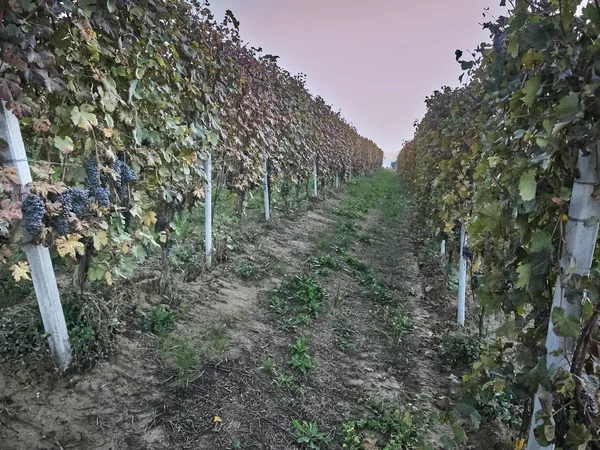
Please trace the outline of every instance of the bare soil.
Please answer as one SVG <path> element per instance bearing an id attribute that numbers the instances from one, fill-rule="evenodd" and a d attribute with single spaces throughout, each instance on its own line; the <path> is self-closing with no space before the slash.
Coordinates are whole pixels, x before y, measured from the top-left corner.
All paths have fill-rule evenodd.
<path id="1" fill-rule="evenodd" d="M 49 449 L 151 450 L 158 449 L 267 449 L 280 450 L 296 448 L 292 419 L 317 421 L 320 430 L 333 436 L 342 420 L 361 418 L 367 401 L 380 401 L 389 405 L 420 401 L 425 409 L 433 410 L 443 402 L 448 390 L 446 376 L 438 363 L 436 350 L 443 332 L 455 316 L 435 261 L 419 262 L 416 253 L 419 243 L 414 241 L 407 226 L 385 224 L 377 208 L 359 225 L 374 237 L 370 243 L 353 243 L 349 253 L 375 267 L 392 295 L 392 304 L 403 307 L 412 318 L 415 330 L 396 342 L 384 333 L 387 318 L 373 312 L 374 306 L 364 287 L 360 286 L 347 268 L 319 278 L 331 297 L 326 311 L 311 324 L 293 332 L 283 329 L 268 308 L 268 292 L 286 276 L 305 272 L 307 257 L 324 254 L 318 247 L 317 238 L 340 223 L 334 212 L 344 196 L 334 197 L 317 205 L 306 215 L 265 227 L 253 242 L 245 243 L 235 261 L 223 264 L 191 283 L 176 282 L 189 311 L 176 327 L 184 335 L 201 336 L 206 330 L 226 323 L 228 343 L 224 352 L 206 361 L 199 376 L 186 386 L 176 386 L 157 359 L 157 337 L 131 329 L 118 336 L 118 350 L 110 359 L 83 373 L 60 376 L 32 367 L 2 367 L 0 371 L 0 449 L 14 450 Z M 305 377 L 293 373 L 288 364 L 291 346 L 299 334 L 307 338 L 318 366 Z M 294 388 L 279 387 L 261 367 L 261 359 L 271 357 L 281 372 L 295 377 Z M 240 281 L 233 269 L 241 260 L 264 268 L 262 279 L 251 282 Z M 349 324 L 348 348 L 340 348 L 336 331 L 343 324 Z M 430 401 L 415 398 L 420 393 L 428 394 Z M 161 301 L 149 294 L 149 305 Z M 341 448 L 335 439 L 330 448 Z"/>

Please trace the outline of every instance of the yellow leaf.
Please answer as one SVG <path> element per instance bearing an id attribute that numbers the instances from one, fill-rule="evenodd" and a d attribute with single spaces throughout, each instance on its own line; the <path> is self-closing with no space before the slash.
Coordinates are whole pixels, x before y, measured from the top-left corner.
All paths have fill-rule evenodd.
<path id="1" fill-rule="evenodd" d="M 82 255 L 84 254 L 85 247 L 83 243 L 79 242 L 82 236 L 70 234 L 65 237 L 61 237 L 56 240 L 56 247 L 58 252 L 61 257 L 69 256 L 76 260 L 77 254 Z"/>
<path id="2" fill-rule="evenodd" d="M 105 279 L 108 285 L 112 285 L 113 283 L 112 275 L 110 271 L 107 271 L 105 274 Z"/>
<path id="3" fill-rule="evenodd" d="M 156 213 L 153 211 L 149 211 L 142 217 L 142 221 L 143 225 L 149 228 L 150 226 L 155 224 L 157 222 Z"/>
<path id="4" fill-rule="evenodd" d="M 11 268 L 13 278 L 17 282 L 21 280 L 31 280 L 28 274 L 30 271 L 28 263 L 23 261 L 19 261 L 18 263 L 14 264 Z"/>
<path id="5" fill-rule="evenodd" d="M 219 416 L 215 416 L 213 420 L 214 423 L 221 423 L 222 421 L 222 420 Z"/>
<path id="6" fill-rule="evenodd" d="M 517 439 L 515 445 L 515 450 L 523 450 L 524 448 L 525 443 L 525 439 Z"/>
<path id="7" fill-rule="evenodd" d="M 94 248 L 98 251 L 103 247 L 107 245 L 108 245 L 108 237 L 106 231 L 101 231 L 93 235 Z"/>
<path id="8" fill-rule="evenodd" d="M 122 244 L 122 253 L 126 255 L 130 253 L 131 251 L 131 244 L 127 242 Z"/>
<path id="9" fill-rule="evenodd" d="M 114 133 L 114 129 L 108 128 L 104 128 L 103 130 L 104 136 L 108 138 L 112 137 Z"/>

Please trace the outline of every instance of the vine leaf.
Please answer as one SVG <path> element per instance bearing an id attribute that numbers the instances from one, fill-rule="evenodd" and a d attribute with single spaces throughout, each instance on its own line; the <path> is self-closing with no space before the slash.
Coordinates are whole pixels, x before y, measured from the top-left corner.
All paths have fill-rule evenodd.
<path id="1" fill-rule="evenodd" d="M 535 169 L 530 169 L 523 174 L 520 179 L 519 188 L 520 195 L 523 201 L 530 201 L 535 199 L 537 186 L 535 176 L 536 172 Z"/>
<path id="2" fill-rule="evenodd" d="M 74 259 L 76 259 L 78 254 L 83 256 L 85 247 L 83 243 L 79 242 L 82 236 L 70 234 L 64 237 L 57 238 L 55 242 L 56 246 L 58 252 L 61 257 L 69 256 Z"/>
<path id="3" fill-rule="evenodd" d="M 75 125 L 87 131 L 91 131 L 93 126 L 97 125 L 98 123 L 97 117 L 91 112 L 95 109 L 89 105 L 82 105 L 81 108 L 76 106 L 72 108 L 71 115 L 71 119 L 74 124 Z"/>
<path id="4" fill-rule="evenodd" d="M 530 263 L 521 265 L 517 268 L 518 278 L 517 284 L 517 288 L 525 290 L 528 289 L 532 268 Z"/>
<path id="5" fill-rule="evenodd" d="M 567 435 L 564 448 L 570 450 L 586 450 L 588 442 L 592 439 L 592 435 L 589 429 L 583 424 L 571 423 Z"/>
<path id="6" fill-rule="evenodd" d="M 108 245 L 108 237 L 106 231 L 99 231 L 93 235 L 93 242 L 94 248 L 98 251 L 100 250 L 107 245 Z"/>
<path id="7" fill-rule="evenodd" d="M 54 146 L 59 150 L 61 154 L 66 155 L 72 152 L 74 148 L 74 143 L 71 137 L 67 136 L 63 138 L 59 136 L 54 136 Z"/>
<path id="8" fill-rule="evenodd" d="M 522 90 L 525 95 L 522 98 L 522 100 L 527 107 L 530 108 L 532 107 L 535 101 L 538 92 L 540 87 L 540 80 L 539 76 L 537 76 L 528 80 Z"/>
<path id="9" fill-rule="evenodd" d="M 580 107 L 579 94 L 574 93 L 570 93 L 570 94 L 561 98 L 558 105 L 554 107 L 554 112 L 560 116 L 571 116 L 579 112 Z"/>
<path id="10" fill-rule="evenodd" d="M 552 236 L 544 232 L 533 232 L 530 245 L 530 252 L 539 252 L 543 251 L 547 249 L 549 250 L 553 250 L 552 240 Z"/>
<path id="11" fill-rule="evenodd" d="M 28 263 L 24 261 L 19 261 L 18 263 L 14 264 L 11 268 L 12 275 L 14 280 L 18 282 L 22 280 L 31 280 L 30 275 L 29 277 L 30 269 Z"/>
<path id="12" fill-rule="evenodd" d="M 457 410 L 463 417 L 467 417 L 469 419 L 470 423 L 473 428 L 479 428 L 481 420 L 481 416 L 475 408 L 463 403 L 455 405 Z"/>
<path id="13" fill-rule="evenodd" d="M 580 325 L 579 318 L 574 315 L 569 315 L 565 316 L 565 309 L 556 306 L 552 311 L 551 318 L 552 318 L 553 330 L 556 336 L 577 338 L 580 333 Z"/>

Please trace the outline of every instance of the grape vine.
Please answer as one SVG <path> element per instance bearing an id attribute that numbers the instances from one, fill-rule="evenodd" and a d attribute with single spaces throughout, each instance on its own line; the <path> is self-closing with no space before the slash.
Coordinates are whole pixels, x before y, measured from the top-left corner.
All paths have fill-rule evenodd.
<path id="1" fill-rule="evenodd" d="M 0 75 L 0 98 L 19 119 L 29 158 L 36 163 L 35 191 L 46 202 L 61 202 L 63 210 L 48 209 L 38 239 L 46 245 L 56 245 L 59 255 L 81 257 L 74 249 L 96 254 L 90 262 L 90 281 L 130 276 L 134 265 L 146 258 L 145 248 L 160 239 L 154 228 L 160 211 L 203 203 L 204 158 L 211 153 L 215 172 L 221 174 L 227 187 L 242 197 L 262 180 L 261 159 L 268 157 L 272 183 L 282 179 L 300 183 L 310 176 L 312 156 L 316 152 L 319 175 L 329 180 L 336 174 L 364 174 L 381 166 L 383 154 L 373 142 L 359 135 L 356 129 L 322 99 L 313 97 L 306 89 L 303 75 L 292 75 L 277 65 L 277 58 L 250 47 L 239 37 L 238 22 L 229 14 L 222 23 L 215 19 L 205 3 L 198 1 L 102 0 L 87 2 L 21 0 L 1 3 L 0 42 L 3 66 Z M 20 206 L 11 200 L 12 187 L 3 180 L 12 176 L 9 168 L 0 164 L 0 238 L 0 261 L 10 261 L 10 248 L 17 234 Z M 86 196 L 69 189 L 84 187 Z M 47 196 L 60 185 L 55 197 Z"/>
<path id="2" fill-rule="evenodd" d="M 520 411 L 523 427 L 515 433 L 526 439 L 533 406 L 532 398 L 539 384 L 543 387 L 544 405 L 535 419 L 542 421 L 535 429 L 535 438 L 540 446 L 552 444 L 565 449 L 598 448 L 599 422 L 591 397 L 598 395 L 597 356 L 593 342 L 597 342 L 598 268 L 596 260 L 588 277 L 563 272 L 567 299 L 581 305 L 581 318 L 551 307 L 568 217 L 567 213 L 577 169 L 578 153 L 597 155 L 600 135 L 600 9 L 596 1 L 583 2 L 580 16 L 576 12 L 580 2 L 572 0 L 553 1 L 517 1 L 506 15 L 486 24 L 493 42 L 481 45 L 471 59 L 458 50 L 455 57 L 464 70 L 464 85 L 457 89 L 443 88 L 426 99 L 427 114 L 416 126 L 415 138 L 405 144 L 398 156 L 398 169 L 405 185 L 430 228 L 442 234 L 457 246 L 452 230 L 456 221 L 466 225 L 474 256 L 480 259 L 483 275 L 478 277 L 477 295 L 479 306 L 488 314 L 500 314 L 505 320 L 471 371 L 464 375 L 464 403 L 473 408 L 481 407 L 491 390 L 510 399 L 515 411 Z M 546 370 L 544 343 L 551 315 L 556 335 L 578 341 L 572 367 L 553 373 Z"/>

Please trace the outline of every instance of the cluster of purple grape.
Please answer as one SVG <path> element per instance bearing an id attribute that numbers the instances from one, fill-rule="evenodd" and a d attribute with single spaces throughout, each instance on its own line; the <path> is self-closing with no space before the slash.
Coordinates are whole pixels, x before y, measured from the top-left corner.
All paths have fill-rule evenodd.
<path id="1" fill-rule="evenodd" d="M 101 185 L 101 183 L 98 165 L 96 159 L 92 157 L 85 162 L 84 165 L 87 177 L 87 185 L 90 196 L 95 198 L 97 202 L 100 206 L 108 207 L 110 204 L 109 189 Z"/>
<path id="2" fill-rule="evenodd" d="M 585 405 L 586 409 L 589 413 L 594 415 L 598 413 L 598 406 L 595 398 L 592 394 L 591 396 L 587 391 L 585 392 L 584 393 Z"/>
<path id="3" fill-rule="evenodd" d="M 33 194 L 29 194 L 24 200 L 22 204 L 22 211 L 25 222 L 25 230 L 32 236 L 36 236 L 40 234 L 42 227 L 42 220 L 46 213 L 45 202 L 40 196 Z"/>
<path id="4" fill-rule="evenodd" d="M 69 218 L 71 211 L 80 219 L 82 219 L 85 213 L 87 206 L 89 197 L 86 191 L 76 188 L 71 188 L 58 196 L 58 200 L 62 205 L 62 212 L 56 219 L 54 224 L 58 233 L 63 236 L 69 234 L 70 230 L 70 222 Z"/>
<path id="5" fill-rule="evenodd" d="M 117 173 L 116 185 L 118 192 L 119 196 L 121 199 L 125 198 L 127 190 L 127 184 L 131 182 L 136 182 L 138 179 L 136 173 L 125 163 L 120 159 L 116 158 L 113 164 L 113 170 Z"/>

